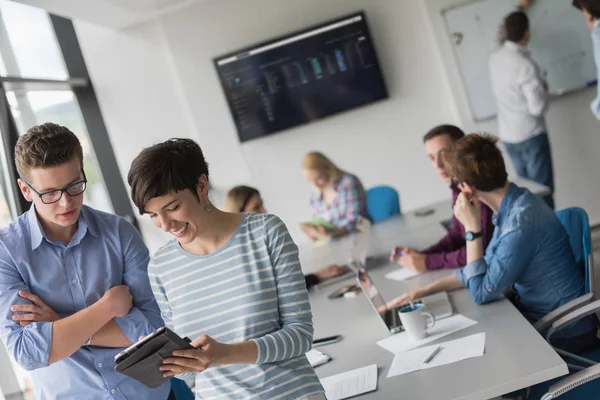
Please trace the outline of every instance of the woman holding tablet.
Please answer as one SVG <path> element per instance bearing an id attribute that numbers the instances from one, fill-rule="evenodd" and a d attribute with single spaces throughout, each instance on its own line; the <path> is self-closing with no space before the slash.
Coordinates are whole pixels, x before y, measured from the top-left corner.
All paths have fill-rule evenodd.
<path id="1" fill-rule="evenodd" d="M 313 330 L 312 317 L 305 284 L 298 258 L 298 250 L 282 221 L 274 215 L 228 213 L 215 208 L 208 198 L 208 167 L 200 147 L 190 139 L 172 139 L 143 150 L 133 162 L 128 175 L 132 198 L 140 213 L 149 215 L 156 226 L 172 234 L 174 238 L 157 251 L 148 267 L 150 281 L 166 326 L 181 336 L 193 337 L 192 346 L 196 349 L 175 351 L 172 356 L 165 359 L 161 368 L 166 376 L 195 373 L 195 398 L 210 399 L 325 399 L 322 386 L 304 354 L 311 348 Z"/>
<path id="2" fill-rule="evenodd" d="M 320 152 L 310 152 L 304 156 L 301 166 L 303 175 L 306 181 L 311 184 L 313 191 L 310 198 L 313 221 L 301 225 L 303 231 L 313 240 L 341 237 L 355 230 L 359 215 L 369 219 L 367 209 L 366 194 L 361 182 L 357 177 L 342 170 Z"/>

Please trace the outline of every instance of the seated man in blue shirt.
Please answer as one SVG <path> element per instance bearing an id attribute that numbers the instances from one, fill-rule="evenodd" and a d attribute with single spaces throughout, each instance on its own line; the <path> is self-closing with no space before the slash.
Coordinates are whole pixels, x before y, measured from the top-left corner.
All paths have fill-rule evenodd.
<path id="1" fill-rule="evenodd" d="M 10 225 L 0 230 L 0 337 L 16 361 L 31 373 L 37 400 L 70 399 L 168 399 L 171 386 L 167 383 L 156 389 L 150 389 L 138 382 L 114 371 L 114 356 L 124 348 L 163 325 L 159 310 L 151 290 L 147 273 L 149 253 L 140 236 L 132 225 L 121 217 L 97 211 L 82 204 L 86 185 L 82 147 L 76 136 L 66 128 L 52 123 L 47 123 L 32 128 L 18 140 L 15 149 L 15 160 L 19 175 L 18 184 L 24 198 L 33 203 L 30 209 Z"/>
<path id="2" fill-rule="evenodd" d="M 487 135 L 471 134 L 457 141 L 446 154 L 446 161 L 454 181 L 462 189 L 454 208 L 454 214 L 465 227 L 467 246 L 467 265 L 452 275 L 414 292 L 405 294 L 389 303 L 388 307 L 393 306 L 440 291 L 449 291 L 465 287 L 469 289 L 475 303 L 484 304 L 495 300 L 511 287 L 516 293 L 514 303 L 527 319 L 534 322 L 559 307 L 584 294 L 584 276 L 573 255 L 567 232 L 554 213 L 540 197 L 508 181 L 503 157 L 496 145 L 496 139 Z M 592 317 L 578 321 L 556 334 L 555 346 L 577 353 L 585 351 L 596 343 L 596 320 Z M 495 228 L 492 238 L 484 254 L 481 236 L 481 201 L 494 211 L 493 221 Z"/>
<path id="3" fill-rule="evenodd" d="M 600 79 L 600 0 L 573 0 L 573 5 L 577 8 L 581 10 L 584 16 L 586 24 L 591 33 L 595 60 L 597 69 L 597 80 Z M 598 94 L 591 104 L 591 109 L 596 118 L 600 120 L 600 85 L 598 85 Z"/>

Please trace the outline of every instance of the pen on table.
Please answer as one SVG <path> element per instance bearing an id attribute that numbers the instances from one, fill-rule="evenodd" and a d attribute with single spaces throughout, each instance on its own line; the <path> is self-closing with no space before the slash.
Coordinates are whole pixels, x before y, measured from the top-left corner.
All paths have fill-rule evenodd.
<path id="1" fill-rule="evenodd" d="M 442 348 L 442 346 L 440 345 L 422 362 L 425 364 L 429 363 L 435 356 L 436 355 L 439 353 Z"/>

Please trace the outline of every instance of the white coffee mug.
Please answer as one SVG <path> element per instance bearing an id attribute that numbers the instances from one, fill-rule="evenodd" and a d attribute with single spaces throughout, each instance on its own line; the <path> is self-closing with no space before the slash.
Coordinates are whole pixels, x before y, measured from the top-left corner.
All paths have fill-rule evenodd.
<path id="1" fill-rule="evenodd" d="M 429 313 L 423 311 L 423 304 L 416 304 L 413 306 L 408 306 L 401 309 L 398 313 L 402 324 L 405 330 L 414 341 L 423 339 L 427 336 L 428 330 L 435 326 L 435 317 Z M 425 317 L 429 318 L 429 322 L 427 322 Z"/>

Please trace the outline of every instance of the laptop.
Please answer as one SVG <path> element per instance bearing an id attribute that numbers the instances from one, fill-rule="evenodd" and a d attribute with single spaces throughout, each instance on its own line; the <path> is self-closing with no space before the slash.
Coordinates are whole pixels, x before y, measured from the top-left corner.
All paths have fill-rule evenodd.
<path id="1" fill-rule="evenodd" d="M 409 305 L 408 303 L 400 305 L 390 309 L 387 309 L 385 301 L 364 268 L 359 268 L 357 275 L 358 284 L 375 311 L 391 334 L 404 331 L 397 311 Z M 442 319 L 453 315 L 453 309 L 446 292 L 442 292 L 414 300 L 412 304 L 422 304 L 424 309 L 431 314 L 437 319 Z"/>
<path id="2" fill-rule="evenodd" d="M 372 223 L 367 219 L 360 216 L 358 218 L 356 231 L 353 236 L 353 239 L 351 255 L 348 263 L 342 266 L 348 270 L 341 275 L 335 277 L 319 283 L 315 286 L 319 288 L 331 285 L 347 279 L 355 275 L 358 271 L 361 265 L 366 265 L 367 261 L 367 254 L 370 237 Z"/>

